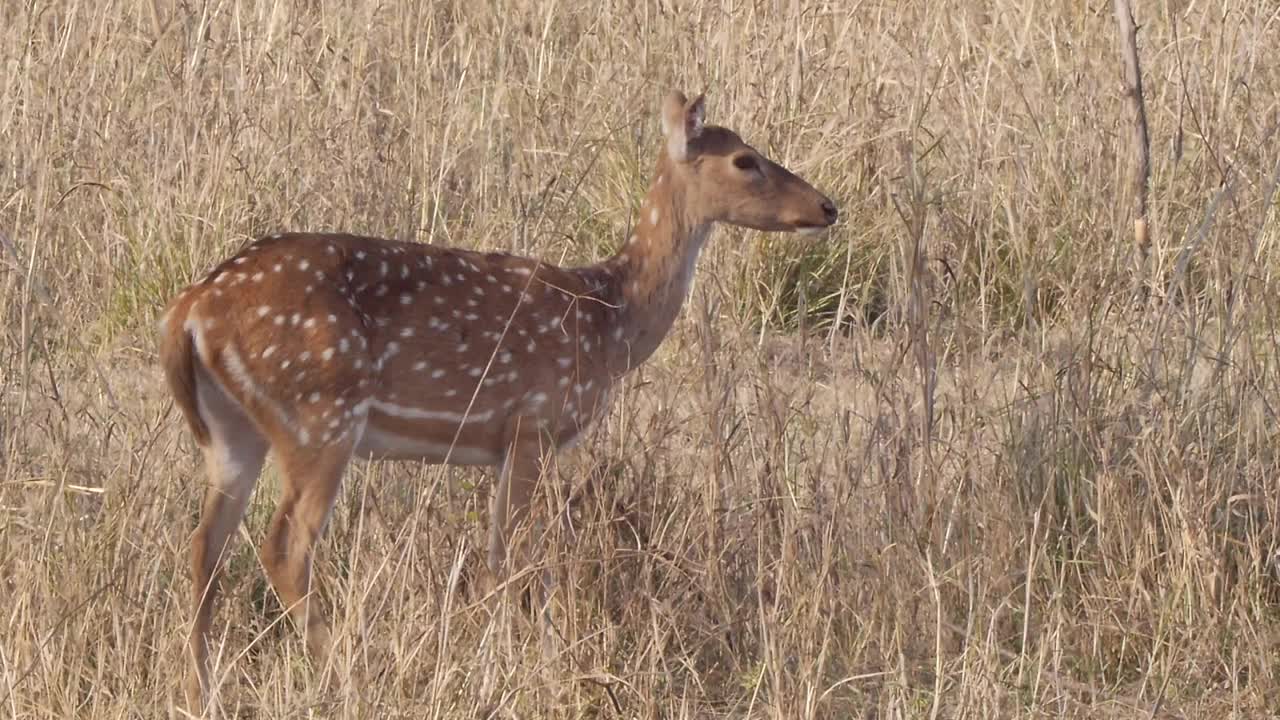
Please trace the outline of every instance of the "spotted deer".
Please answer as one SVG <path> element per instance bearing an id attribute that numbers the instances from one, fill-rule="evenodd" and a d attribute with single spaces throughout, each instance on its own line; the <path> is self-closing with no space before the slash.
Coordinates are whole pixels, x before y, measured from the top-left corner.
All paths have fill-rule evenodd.
<path id="1" fill-rule="evenodd" d="M 716 222 L 769 231 L 818 232 L 836 222 L 837 210 L 828 198 L 723 127 L 704 125 L 704 100 L 671 92 L 660 109 L 664 142 L 634 233 L 615 256 L 593 265 L 566 268 L 528 257 L 342 234 L 277 234 L 257 240 L 178 294 L 163 314 L 159 352 L 168 387 L 204 455 L 209 485 L 190 550 L 194 619 L 189 642 L 195 670 L 188 697 L 196 704 L 209 695 L 208 640 L 221 560 L 270 450 L 281 473 L 282 492 L 261 549 L 261 563 L 281 601 L 304 632 L 310 654 L 323 659 L 329 646 L 328 624 L 310 598 L 312 550 L 330 515 L 344 470 L 353 457 L 500 467 L 490 506 L 489 573 L 499 578 L 512 571 L 507 545 L 528 513 L 536 482 L 557 452 L 571 446 L 607 410 L 610 393 L 622 377 L 650 357 L 671 328 L 688 294 L 696 259 Z"/>

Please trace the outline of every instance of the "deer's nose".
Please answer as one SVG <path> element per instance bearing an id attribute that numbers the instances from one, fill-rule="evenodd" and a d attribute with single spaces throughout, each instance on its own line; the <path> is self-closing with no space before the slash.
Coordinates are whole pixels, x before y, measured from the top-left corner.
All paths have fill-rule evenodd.
<path id="1" fill-rule="evenodd" d="M 835 205 L 828 199 L 824 199 L 821 205 L 827 224 L 834 224 L 838 217 L 838 211 Z"/>

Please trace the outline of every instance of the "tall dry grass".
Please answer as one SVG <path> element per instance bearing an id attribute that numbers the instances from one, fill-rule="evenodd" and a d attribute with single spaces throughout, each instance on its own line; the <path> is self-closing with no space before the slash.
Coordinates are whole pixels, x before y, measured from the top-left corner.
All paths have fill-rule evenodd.
<path id="1" fill-rule="evenodd" d="M 629 380 L 607 423 L 562 465 L 553 497 L 586 485 L 576 545 L 552 536 L 545 563 L 559 576 L 562 655 L 545 656 L 529 622 L 495 623 L 459 589 L 483 535 L 483 472 L 387 464 L 354 467 L 319 554 L 323 596 L 334 606 L 339 648 L 326 674 L 310 666 L 267 592 L 253 552 L 275 498 L 269 468 L 232 558 L 219 622 L 225 706 L 234 717 L 894 718 L 977 717 L 1265 717 L 1280 709 L 1276 412 L 1279 401 L 1276 182 L 1280 168 L 1280 10 L 1269 0 L 1143 2 L 1137 9 L 1153 142 L 1153 256 L 1143 265 L 1132 248 L 1125 115 L 1111 4 L 1068 2 L 623 3 L 65 1 L 0 5 L 0 714 L 27 719 L 176 716 L 187 620 L 186 543 L 202 492 L 197 455 L 160 385 L 152 329 L 163 300 L 253 234 L 285 229 L 339 229 L 581 261 L 603 257 L 623 238 L 658 148 L 655 103 L 669 85 L 709 93 L 709 114 L 838 199 L 843 223 L 822 243 L 722 229 L 705 255 L 687 313 L 653 362 Z"/>

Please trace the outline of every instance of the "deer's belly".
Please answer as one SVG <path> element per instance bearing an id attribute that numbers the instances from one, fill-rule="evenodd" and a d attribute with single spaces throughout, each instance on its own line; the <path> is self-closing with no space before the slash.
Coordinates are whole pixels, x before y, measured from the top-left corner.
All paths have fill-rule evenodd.
<path id="1" fill-rule="evenodd" d="M 495 465 L 501 461 L 499 449 L 500 441 L 484 428 L 471 428 L 448 420 L 400 418 L 379 410 L 376 404 L 370 411 L 368 422 L 354 451 L 359 456 L 372 459 L 416 460 L 428 463 L 462 465 Z"/>

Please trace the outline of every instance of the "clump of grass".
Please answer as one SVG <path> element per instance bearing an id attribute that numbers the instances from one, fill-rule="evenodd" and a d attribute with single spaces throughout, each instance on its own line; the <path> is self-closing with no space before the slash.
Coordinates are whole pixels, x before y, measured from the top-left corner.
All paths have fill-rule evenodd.
<path id="1" fill-rule="evenodd" d="M 888 311 L 886 258 L 870 248 L 857 248 L 849 244 L 797 242 L 794 238 L 761 236 L 754 256 L 738 268 L 737 296 L 757 328 L 786 331 L 838 331 L 842 333 L 873 331 Z"/>

